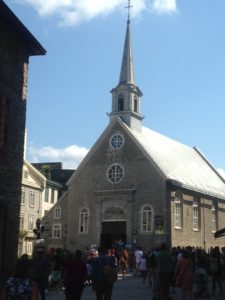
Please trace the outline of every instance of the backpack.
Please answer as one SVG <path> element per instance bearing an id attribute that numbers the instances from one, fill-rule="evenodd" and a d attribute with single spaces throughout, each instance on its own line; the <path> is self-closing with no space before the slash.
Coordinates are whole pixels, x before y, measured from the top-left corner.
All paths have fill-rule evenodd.
<path id="1" fill-rule="evenodd" d="M 103 280 L 109 283 L 113 283 L 117 281 L 117 273 L 116 268 L 113 268 L 109 265 L 103 265 L 102 270 L 103 268 Z"/>

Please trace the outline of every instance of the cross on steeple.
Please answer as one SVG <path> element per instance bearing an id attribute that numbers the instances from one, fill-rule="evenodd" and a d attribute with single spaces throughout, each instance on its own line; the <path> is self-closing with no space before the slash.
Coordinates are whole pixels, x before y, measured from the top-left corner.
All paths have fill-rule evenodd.
<path id="1" fill-rule="evenodd" d="M 130 9 L 134 6 L 130 4 L 130 0 L 128 0 L 128 5 L 125 7 L 128 11 L 128 24 L 130 21 Z"/>

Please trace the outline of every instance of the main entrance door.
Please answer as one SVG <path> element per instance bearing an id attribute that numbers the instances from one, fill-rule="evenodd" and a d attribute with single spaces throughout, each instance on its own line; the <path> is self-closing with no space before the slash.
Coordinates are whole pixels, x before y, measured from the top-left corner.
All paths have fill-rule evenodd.
<path id="1" fill-rule="evenodd" d="M 101 243 L 101 245 L 106 247 L 107 249 L 111 248 L 113 244 L 114 244 L 120 240 L 122 240 L 125 245 L 126 241 L 126 222 L 124 221 L 108 221 L 104 222 L 103 220 L 102 224 Z"/>

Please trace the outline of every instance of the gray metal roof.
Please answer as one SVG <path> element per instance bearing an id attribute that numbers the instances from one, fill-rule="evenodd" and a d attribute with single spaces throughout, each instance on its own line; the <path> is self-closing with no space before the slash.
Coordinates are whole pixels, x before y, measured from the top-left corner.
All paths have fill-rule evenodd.
<path id="1" fill-rule="evenodd" d="M 135 85 L 134 72 L 134 68 L 132 54 L 131 37 L 130 26 L 130 22 L 128 19 L 127 25 L 125 41 L 123 53 L 123 55 L 121 67 L 120 78 L 119 83 L 127 83 Z"/>
<path id="2" fill-rule="evenodd" d="M 138 132 L 129 128 L 132 134 L 140 144 L 148 155 L 155 163 L 168 180 L 171 180 L 174 184 L 178 185 L 213 196 L 225 199 L 225 182 L 210 163 L 207 160 L 196 148 L 192 148 L 181 143 L 171 139 L 143 126 L 142 128 L 142 132 Z"/>

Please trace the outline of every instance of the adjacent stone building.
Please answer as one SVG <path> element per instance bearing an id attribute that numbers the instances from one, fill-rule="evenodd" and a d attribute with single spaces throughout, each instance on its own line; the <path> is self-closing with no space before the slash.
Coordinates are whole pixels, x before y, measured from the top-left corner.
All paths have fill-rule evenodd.
<path id="1" fill-rule="evenodd" d="M 33 255 L 35 241 L 37 240 L 37 236 L 33 231 L 36 227 L 36 222 L 42 219 L 48 212 L 58 201 L 59 197 L 65 193 L 66 189 L 66 183 L 73 172 L 73 170 L 68 170 L 62 169 L 62 163 L 57 162 L 51 163 L 47 162 L 43 163 L 29 163 L 25 158 L 24 161 L 22 179 L 21 205 L 20 211 L 19 240 L 18 255 L 20 256 L 23 254 Z M 57 212 L 57 204 L 54 210 L 54 215 L 57 219 L 61 219 L 61 209 Z M 46 228 L 46 232 L 48 232 L 48 225 Z M 39 225 L 43 228 L 43 224 Z"/>
<path id="2" fill-rule="evenodd" d="M 24 160 L 23 170 L 22 175 L 22 180 L 21 203 L 20 213 L 19 234 L 19 238 L 18 255 L 20 256 L 25 253 L 32 256 L 33 250 L 33 244 L 36 237 L 33 231 L 34 228 L 36 228 L 36 221 L 42 217 L 41 213 L 42 211 L 42 204 L 45 196 L 46 182 L 46 178 L 35 168 L 26 160 Z"/>
<path id="3" fill-rule="evenodd" d="M 206 249 L 216 245 L 224 245 L 224 239 L 214 240 L 214 234 L 216 230 L 225 226 L 225 181 L 197 148 L 192 148 L 171 139 L 143 126 L 141 110 L 141 99 L 142 93 L 135 82 L 131 43 L 130 22 L 128 18 L 119 84 L 112 90 L 112 106 L 109 124 L 79 166 L 68 182 L 68 192 L 53 208 L 45 220 L 51 233 L 44 236 L 49 246 L 60 245 L 70 249 L 91 247 L 91 245 L 103 245 L 110 247 L 122 240 L 126 247 L 133 248 L 138 245 L 146 250 L 163 242 L 171 246 L 198 246 Z M 60 210 L 60 217 L 56 218 L 56 210 Z"/>
<path id="4" fill-rule="evenodd" d="M 17 253 L 19 226 L 19 219 L 21 192 L 22 169 L 23 165 L 24 138 L 26 114 L 27 88 L 28 78 L 28 70 L 29 56 L 40 55 L 44 55 L 45 51 L 41 45 L 19 20 L 2 0 L 0 0 L 0 284 L 4 281 L 6 277 L 12 273 Z"/>

